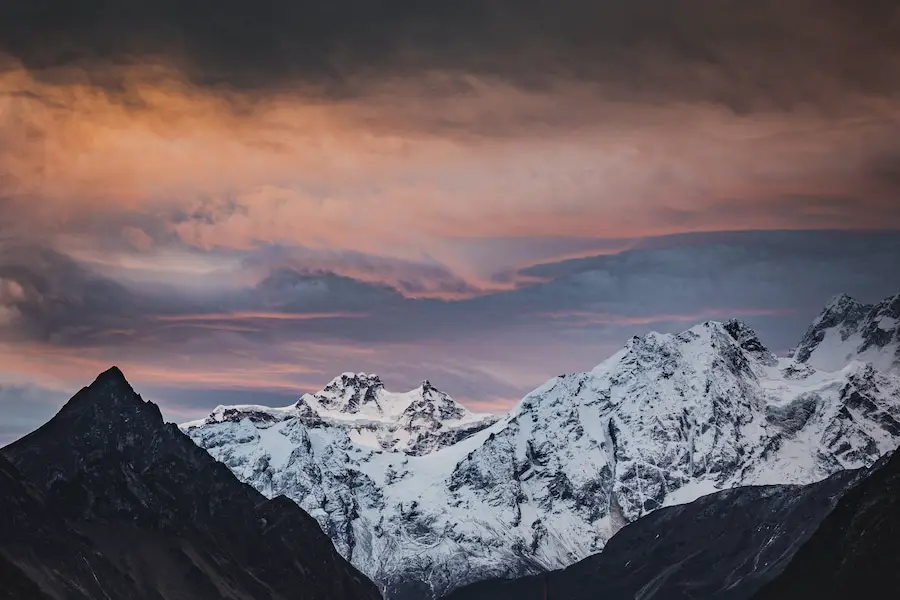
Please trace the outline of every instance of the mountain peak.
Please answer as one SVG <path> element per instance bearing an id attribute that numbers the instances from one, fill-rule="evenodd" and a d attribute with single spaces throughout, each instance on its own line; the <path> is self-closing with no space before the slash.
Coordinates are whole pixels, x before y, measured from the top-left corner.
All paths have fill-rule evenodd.
<path id="1" fill-rule="evenodd" d="M 852 297 L 845 293 L 840 293 L 831 297 L 825 307 L 823 312 L 826 312 L 836 310 L 841 310 L 848 307 L 861 304 Z"/>
<path id="2" fill-rule="evenodd" d="M 839 370 L 854 360 L 874 363 L 879 369 L 889 369 L 900 365 L 900 295 L 891 296 L 874 305 L 862 304 L 844 293 L 832 298 L 809 328 L 801 341 L 791 355 L 799 362 L 810 364 L 814 368 L 830 371 Z"/>
<path id="3" fill-rule="evenodd" d="M 113 365 L 108 369 L 97 376 L 94 382 L 110 382 L 114 381 L 128 383 L 121 369 L 117 366 Z"/>
<path id="4" fill-rule="evenodd" d="M 777 360 L 776 356 L 762 343 L 757 334 L 748 324 L 736 319 L 731 319 L 724 324 L 724 328 L 728 333 L 739 345 L 741 349 L 767 364 L 774 364 Z"/>
<path id="5" fill-rule="evenodd" d="M 302 589 L 307 598 L 380 600 L 377 589 L 344 561 L 314 520 L 291 501 L 271 500 L 237 480 L 230 471 L 171 424 L 165 424 L 157 407 L 136 395 L 118 368 L 104 372 L 40 429 L 2 449 L 2 454 L 42 497 L 18 494 L 27 510 L 12 513 L 13 525 L 27 534 L 26 553 L 15 547 L 14 561 L 24 560 L 38 581 L 66 597 L 93 598 L 229 598 L 288 598 Z M 1 520 L 0 572 L 9 546 L 8 523 Z M 186 557 L 202 557 L 183 569 L 166 569 L 165 565 L 181 565 Z M 0 461 L 0 479 L 6 479 L 9 469 Z M 10 482 L 0 481 L 4 497 Z M 147 565 L 164 567 L 147 571 Z M 0 501 L 0 511 L 10 504 Z"/>
<path id="6" fill-rule="evenodd" d="M 70 399 L 60 410 L 60 415 L 77 411 L 90 410 L 96 413 L 108 413 L 112 415 L 137 408 L 151 408 L 161 417 L 158 407 L 151 402 L 146 402 L 136 393 L 119 368 L 114 366 L 99 374 L 89 386 L 83 388 Z"/>

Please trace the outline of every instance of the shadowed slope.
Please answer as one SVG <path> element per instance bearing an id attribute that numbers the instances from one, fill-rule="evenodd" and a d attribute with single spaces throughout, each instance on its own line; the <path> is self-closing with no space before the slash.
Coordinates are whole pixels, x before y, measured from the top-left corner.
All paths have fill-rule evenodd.
<path id="1" fill-rule="evenodd" d="M 48 548 L 61 536 L 67 543 L 82 544 L 86 566 L 104 565 L 94 578 L 102 590 L 86 589 L 81 596 L 72 595 L 32 574 L 46 570 L 61 570 L 64 579 L 82 582 L 81 574 L 68 575 L 75 567 L 50 553 L 3 536 L 0 548 L 10 563 L 43 588 L 50 597 L 188 599 L 212 598 L 255 599 L 379 599 L 377 589 L 338 555 L 315 521 L 287 498 L 268 499 L 235 478 L 227 468 L 197 446 L 174 425 L 164 423 L 157 405 L 140 399 L 117 368 L 111 368 L 78 393 L 49 422 L 31 434 L 3 449 L 2 453 L 34 488 L 34 493 L 56 517 L 55 524 L 20 502 L 22 532 L 46 534 Z M 124 586 L 109 594 L 112 583 Z"/>

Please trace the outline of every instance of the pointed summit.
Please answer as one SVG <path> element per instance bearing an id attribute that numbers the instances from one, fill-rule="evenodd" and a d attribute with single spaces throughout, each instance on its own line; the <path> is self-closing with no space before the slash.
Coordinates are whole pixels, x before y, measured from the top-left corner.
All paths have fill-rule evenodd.
<path id="1" fill-rule="evenodd" d="M 45 425 L 0 451 L 45 499 L 47 515 L 39 514 L 43 503 L 25 497 L 30 512 L 11 515 L 15 525 L 29 542 L 13 554 L 42 585 L 50 581 L 66 598 L 73 589 L 80 598 L 221 598 L 224 581 L 230 598 L 289 598 L 302 589 L 305 597 L 341 600 L 380 600 L 379 591 L 336 553 L 332 544 L 313 519 L 292 502 L 282 499 L 271 500 L 237 480 L 232 473 L 172 424 L 165 424 L 156 405 L 140 400 L 120 371 L 115 367 L 103 373 Z M 8 527 L 0 518 L 0 571 L 9 543 Z M 166 565 L 181 565 L 187 557 L 202 557 L 186 569 L 167 569 Z M 163 567 L 144 572 L 147 564 Z M 4 465 L 0 462 L 0 480 L 4 479 Z"/>
<path id="2" fill-rule="evenodd" d="M 832 371 L 841 369 L 854 360 L 873 363 L 879 369 L 890 369 L 900 366 L 900 295 L 889 297 L 874 305 L 862 304 L 844 293 L 832 298 L 820 314 L 813 322 L 792 354 L 797 362 L 806 363 L 817 369 Z"/>
<path id="3" fill-rule="evenodd" d="M 112 386 L 127 387 L 130 391 L 131 387 L 124 374 L 119 367 L 114 365 L 97 376 L 94 381 L 89 387 L 93 388 L 102 386 L 105 387 Z"/>
<path id="4" fill-rule="evenodd" d="M 352 414 L 359 413 L 365 406 L 372 406 L 380 411 L 379 397 L 384 394 L 384 385 L 379 376 L 375 374 L 345 372 L 332 380 L 320 391 L 312 395 L 318 404 L 330 410 Z"/>

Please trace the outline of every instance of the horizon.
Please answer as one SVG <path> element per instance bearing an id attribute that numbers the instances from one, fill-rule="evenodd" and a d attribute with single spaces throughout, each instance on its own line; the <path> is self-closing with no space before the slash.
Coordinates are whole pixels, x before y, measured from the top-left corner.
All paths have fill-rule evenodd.
<path id="1" fill-rule="evenodd" d="M 182 426 L 187 423 L 201 420 L 218 408 L 231 406 L 252 405 L 270 408 L 281 408 L 291 406 L 304 395 L 319 392 L 329 383 L 345 375 L 359 375 L 378 376 L 387 392 L 401 394 L 418 388 L 426 381 L 434 385 L 430 379 L 424 377 L 419 384 L 407 389 L 394 388 L 377 373 L 356 371 L 351 370 L 338 373 L 324 381 L 320 386 L 302 390 L 298 390 L 293 393 L 286 391 L 282 394 L 270 394 L 269 399 L 282 398 L 289 401 L 283 405 L 278 403 L 236 402 L 215 405 L 206 410 L 199 410 L 185 415 L 181 415 L 176 419 L 170 419 L 164 405 L 157 399 L 142 394 L 140 390 L 135 388 L 135 392 L 145 400 L 160 406 L 164 420 Z M 100 372 L 83 385 L 70 391 L 69 396 L 61 396 L 62 400 L 53 412 L 48 414 L 44 420 L 36 423 L 32 428 L 26 431 L 10 433 L 0 429 L 0 447 L 20 439 L 47 421 L 73 397 L 78 389 L 83 389 L 110 371 L 118 371 L 129 385 L 134 386 L 125 371 L 116 364 L 112 364 Z M 473 411 L 502 417 L 510 411 L 534 389 L 547 382 L 552 381 L 553 377 L 548 378 L 534 385 L 520 397 L 511 398 L 502 406 L 502 410 L 479 410 L 470 406 L 466 399 L 459 399 L 439 385 L 433 386 Z M 871 305 L 900 295 L 900 291 L 886 296 L 873 302 L 865 302 L 844 293 L 834 294 L 825 301 L 816 317 L 823 313 L 835 299 L 845 296 L 864 305 Z M 760 335 L 760 340 L 766 348 L 780 358 L 788 358 L 788 354 L 796 348 L 796 343 L 788 348 L 776 349 L 769 347 Z M 733 318 L 746 324 L 746 321 L 732 317 L 717 319 L 709 319 L 687 326 L 683 332 L 710 322 L 724 323 Z M 612 350 L 610 354 L 602 358 L 585 371 L 590 371 L 593 367 L 604 363 L 625 346 L 627 338 L 620 347 Z M 651 333 L 663 333 L 651 329 L 640 335 Z M 682 332 L 678 329 L 663 334 L 676 334 Z M 563 374 L 569 374 L 578 371 L 567 371 Z M 797 339 L 798 344 L 801 340 L 802 334 Z M 815 318 L 809 320 L 810 326 Z M 807 327 L 802 333 L 806 333 Z"/>

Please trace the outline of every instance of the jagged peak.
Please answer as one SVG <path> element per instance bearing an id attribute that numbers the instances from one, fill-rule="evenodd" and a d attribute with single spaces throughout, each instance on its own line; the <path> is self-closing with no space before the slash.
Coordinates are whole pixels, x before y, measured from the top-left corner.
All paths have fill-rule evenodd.
<path id="1" fill-rule="evenodd" d="M 814 321 L 811 327 L 815 327 L 825 322 L 837 322 L 854 312 L 871 308 L 846 294 L 842 293 L 836 295 L 831 298 Z"/>
<path id="2" fill-rule="evenodd" d="M 840 310 L 849 306 L 857 306 L 862 304 L 846 293 L 840 293 L 831 297 L 824 307 L 823 312 L 831 310 Z"/>
<path id="3" fill-rule="evenodd" d="M 866 360 L 874 360 L 883 368 L 893 368 L 900 364 L 900 348 L 897 344 L 900 319 L 900 293 L 890 296 L 874 304 L 863 304 L 844 293 L 833 297 L 810 326 L 790 356 L 801 363 L 811 362 L 815 368 L 831 371 L 838 370 L 854 357 L 866 355 Z M 892 356 L 892 348 L 896 350 Z"/>
<path id="4" fill-rule="evenodd" d="M 61 409 L 60 413 L 67 412 L 89 404 L 99 404 L 115 406 L 120 405 L 132 406 L 137 405 L 152 404 L 142 400 L 132 387 L 121 370 L 117 366 L 113 366 L 98 375 L 90 385 L 83 388 L 70 399 Z"/>
<path id="5" fill-rule="evenodd" d="M 353 372 L 345 372 L 334 378 L 323 388 L 322 392 L 345 388 L 352 388 L 356 389 L 373 387 L 383 389 L 384 385 L 380 377 L 376 374 L 369 374 L 362 372 L 355 373 Z"/>
<path id="6" fill-rule="evenodd" d="M 113 365 L 108 369 L 99 374 L 95 379 L 94 384 L 98 384 L 115 383 L 128 385 L 128 382 L 124 374 L 118 366 Z"/>

